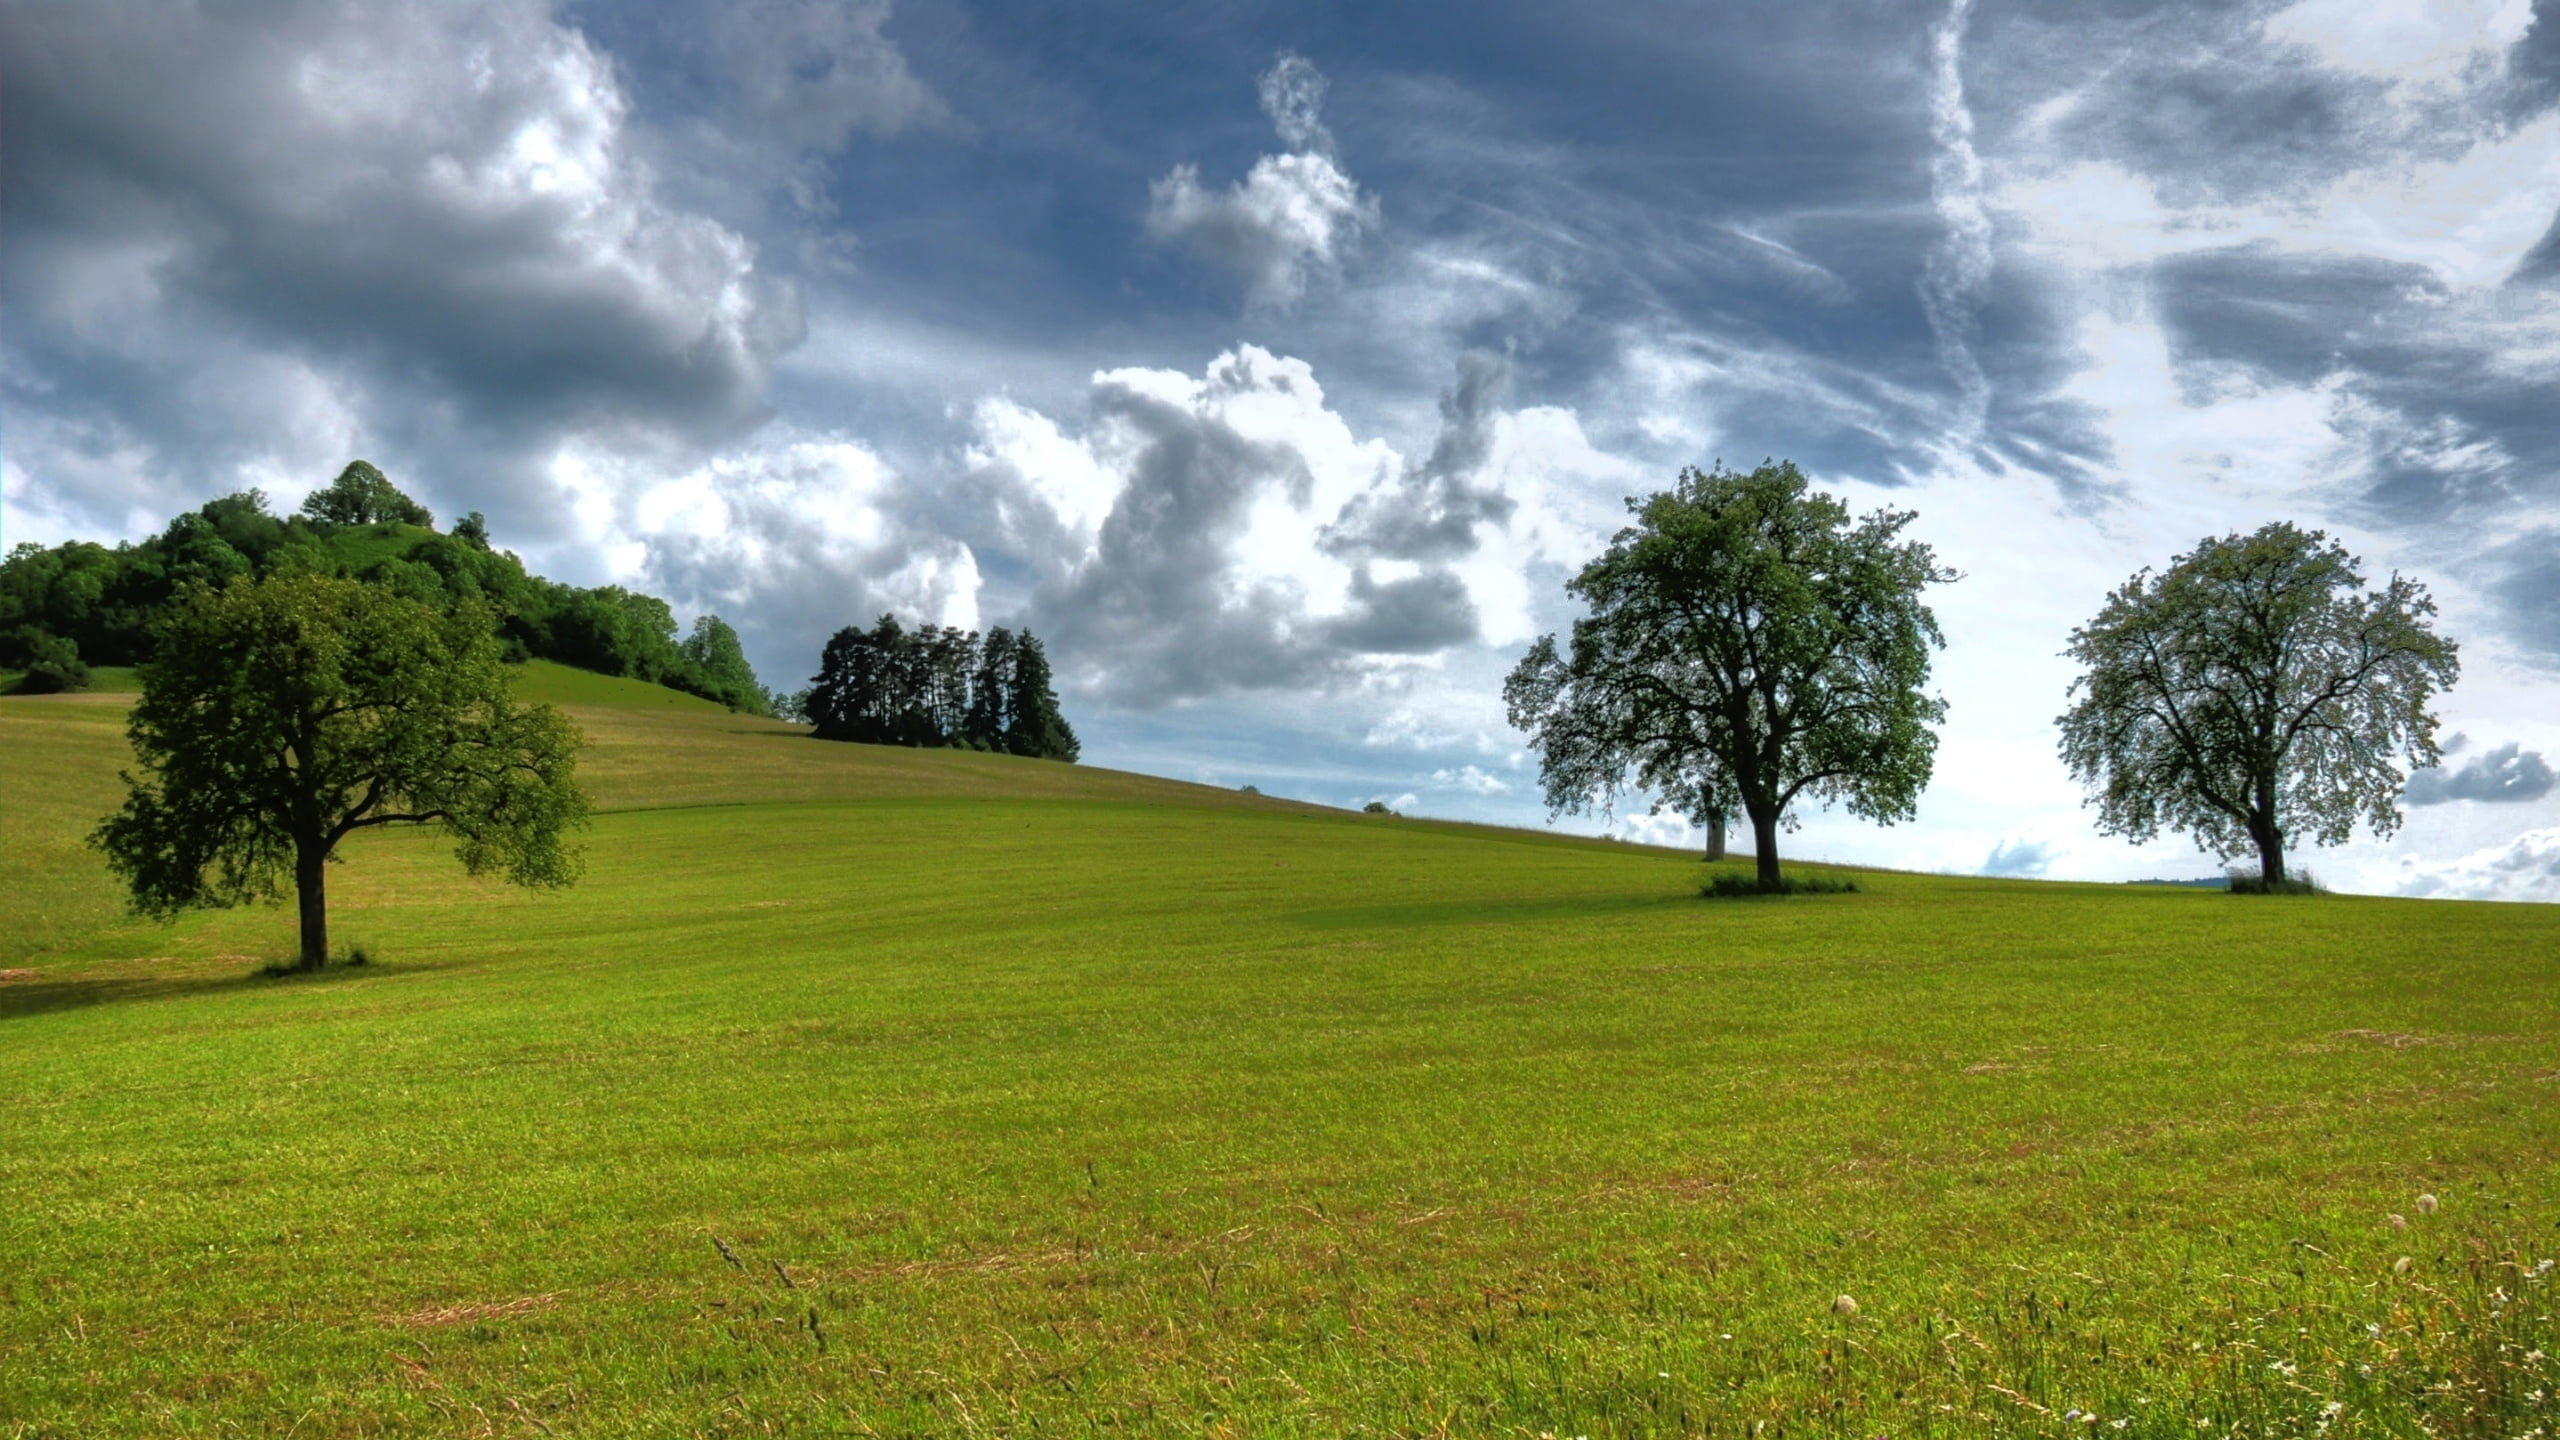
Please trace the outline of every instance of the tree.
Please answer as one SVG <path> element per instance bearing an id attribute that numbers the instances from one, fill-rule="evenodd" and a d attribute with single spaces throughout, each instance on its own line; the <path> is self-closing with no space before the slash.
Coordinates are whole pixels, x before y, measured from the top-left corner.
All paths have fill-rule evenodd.
<path id="1" fill-rule="evenodd" d="M 852 625 L 839 630 L 823 649 L 820 673 L 812 679 L 805 712 L 818 738 L 876 744 L 908 743 L 916 708 L 909 637 L 894 616 L 884 613 L 871 631 Z"/>
<path id="2" fill-rule="evenodd" d="M 487 611 L 472 601 L 445 612 L 360 581 L 312 575 L 279 576 L 186 590 L 164 620 L 127 728 L 142 773 L 126 772 L 127 800 L 91 837 L 146 915 L 280 898 L 288 875 L 299 897 L 301 965 L 315 969 L 327 959 L 325 867 L 347 834 L 386 824 L 435 824 L 452 836 L 464 868 L 535 888 L 564 887 L 577 877 L 578 857 L 562 838 L 588 811 L 572 775 L 578 732 L 552 707 L 514 702 Z"/>
<path id="3" fill-rule="evenodd" d="M 1910 818 L 1931 772 L 1944 701 L 1924 694 L 1931 650 L 1944 642 L 1921 591 L 1958 578 L 1923 544 L 1898 538 L 1915 516 L 1885 508 L 1853 521 L 1841 501 L 1815 490 L 1792 463 L 1766 463 L 1749 473 L 1684 469 L 1674 489 L 1627 503 L 1637 519 L 1566 586 L 1592 613 L 1572 626 L 1569 654 L 1542 636 L 1508 677 L 1504 693 L 1512 725 L 1530 734 L 1550 808 L 1578 812 L 1637 789 L 1705 824 L 1740 810 L 1752 823 L 1761 888 L 1783 887 L 1776 837 L 1798 799 L 1822 799 L 1883 823 Z"/>
<path id="4" fill-rule="evenodd" d="M 76 643 L 29 626 L 0 634 L 0 666 L 24 671 L 16 688 L 19 694 L 51 694 L 86 689 L 92 678 L 88 666 L 80 659 Z"/>
<path id="5" fill-rule="evenodd" d="M 910 746 L 973 746 L 1023 756 L 1073 761 L 1080 751 L 1076 738 L 1059 710 L 1044 649 L 1032 634 L 997 628 L 981 640 L 977 633 L 926 624 L 910 632 L 885 613 L 873 628 L 846 627 L 830 639 L 802 706 L 818 738 Z"/>
<path id="6" fill-rule="evenodd" d="M 1073 763 L 1080 756 L 1080 743 L 1060 710 L 1045 649 L 1037 638 L 1025 629 L 1014 637 L 1012 670 L 1006 685 L 1004 749 L 1014 755 Z"/>
<path id="7" fill-rule="evenodd" d="M 715 614 L 698 616 L 689 635 L 678 646 L 684 665 L 683 671 L 666 682 L 719 702 L 733 710 L 760 715 L 772 714 L 773 698 L 756 677 L 734 629 Z"/>
<path id="8" fill-rule="evenodd" d="M 368 525 L 390 521 L 429 529 L 433 526 L 432 512 L 393 485 L 377 467 L 359 459 L 349 463 L 329 485 L 309 495 L 300 511 L 312 519 L 340 525 Z"/>
<path id="9" fill-rule="evenodd" d="M 939 747 L 963 742 L 971 700 L 970 681 L 980 653 L 977 634 L 956 628 L 926 625 L 913 632 L 908 652 L 913 703 L 903 743 Z"/>
<path id="10" fill-rule="evenodd" d="M 982 750 L 1003 751 L 1012 720 L 1011 691 L 1017 659 L 1017 640 L 1011 629 L 997 626 L 988 632 L 979 648 L 979 665 L 971 680 L 971 693 L 964 728 L 964 737 L 969 745 Z"/>
<path id="11" fill-rule="evenodd" d="M 2380 836 L 2397 828 L 2403 775 L 2394 758 L 2421 769 L 2441 760 L 2429 699 L 2458 678 L 2457 646 L 2429 628 L 2436 608 L 2422 585 L 2395 574 L 2380 591 L 2368 592 L 2356 559 L 2322 533 L 2276 521 L 2247 536 L 2209 538 L 2156 574 L 2146 568 L 2109 596 L 2095 620 L 2073 632 L 2066 654 L 2085 668 L 2070 690 L 2077 699 L 2060 719 L 2062 756 L 2099 810 L 2100 830 L 2144 841 L 2166 828 L 2192 833 L 2200 847 L 2226 858 L 2254 848 L 2267 889 L 2286 884 L 2286 842 L 2306 831 L 2321 845 L 2343 844 L 2361 818 Z"/>

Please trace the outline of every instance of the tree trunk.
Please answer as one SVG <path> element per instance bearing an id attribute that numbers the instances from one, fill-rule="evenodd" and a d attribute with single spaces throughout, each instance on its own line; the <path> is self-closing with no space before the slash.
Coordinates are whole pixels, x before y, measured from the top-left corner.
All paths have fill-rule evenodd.
<path id="1" fill-rule="evenodd" d="M 2282 833 L 2277 822 L 2276 800 L 2277 780 L 2271 766 L 2259 772 L 2256 780 L 2249 828 L 2252 839 L 2259 853 L 2261 882 L 2267 893 L 2276 893 L 2286 880 Z"/>
<path id="2" fill-rule="evenodd" d="M 1720 861 L 1726 857 L 1728 817 L 1721 813 L 1714 813 L 1708 819 L 1705 858 L 1709 862 Z"/>
<path id="3" fill-rule="evenodd" d="M 1755 813 L 1751 816 L 1756 852 L 1756 876 L 1758 884 L 1765 890 L 1775 890 L 1782 882 L 1777 850 L 1778 814 L 1774 809 L 1765 815 Z"/>
<path id="4" fill-rule="evenodd" d="M 2253 837 L 2259 853 L 2261 881 L 2269 893 L 2279 890 L 2287 879 L 2281 834 L 2271 822 L 2255 829 Z"/>
<path id="5" fill-rule="evenodd" d="M 317 970 L 325 966 L 328 950 L 325 885 L 326 849 L 315 841 L 297 844 L 296 877 L 299 906 L 300 936 L 300 967 L 306 970 Z"/>

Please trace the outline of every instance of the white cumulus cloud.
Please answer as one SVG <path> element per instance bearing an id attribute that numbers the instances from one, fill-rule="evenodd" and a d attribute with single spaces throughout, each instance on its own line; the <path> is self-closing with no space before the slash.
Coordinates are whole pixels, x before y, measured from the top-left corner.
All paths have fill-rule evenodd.
<path id="1" fill-rule="evenodd" d="M 1203 184 L 1196 164 L 1182 164 L 1151 185 L 1146 229 L 1159 240 L 1182 243 L 1203 257 L 1237 273 L 1247 282 L 1249 302 L 1258 307 L 1283 307 L 1299 299 L 1313 276 L 1337 267 L 1358 235 L 1378 224 L 1378 206 L 1336 162 L 1319 114 L 1325 80 L 1303 57 L 1285 53 L 1261 83 L 1263 103 L 1290 152 L 1260 158 L 1242 181 L 1220 190 Z"/>
<path id="2" fill-rule="evenodd" d="M 1512 788 L 1510 783 L 1471 764 L 1453 770 L 1444 768 L 1433 772 L 1433 778 L 1436 783 L 1480 796 L 1495 796 L 1509 793 Z"/>
<path id="3" fill-rule="evenodd" d="M 2401 869 L 2399 893 L 2412 896 L 2518 901 L 2560 902 L 2560 827 L 2530 830 L 2504 845 L 2487 847 L 2450 861 L 2404 860 Z"/>
<path id="4" fill-rule="evenodd" d="M 1592 501 L 1595 478 L 1613 489 L 1629 478 L 1625 465 L 1592 446 L 1572 412 L 1555 407 L 1500 408 L 1477 360 L 1461 365 L 1429 457 L 1414 463 L 1385 439 L 1361 435 L 1334 409 L 1308 363 L 1246 344 L 1216 358 L 1199 374 L 1135 367 L 1095 375 L 1083 424 L 1066 423 L 1005 398 L 976 405 L 965 482 L 995 516 L 1002 542 L 1036 578 L 1023 604 L 1072 685 L 1145 708 L 1227 692 L 1315 687 L 1438 665 L 1449 652 L 1525 639 L 1530 629 L 1529 568 L 1580 560 L 1616 522 L 1614 507 Z"/>

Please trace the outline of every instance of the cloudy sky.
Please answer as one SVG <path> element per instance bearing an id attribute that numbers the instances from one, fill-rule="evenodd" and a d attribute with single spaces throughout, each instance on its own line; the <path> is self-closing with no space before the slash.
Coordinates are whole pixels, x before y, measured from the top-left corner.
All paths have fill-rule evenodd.
<path id="1" fill-rule="evenodd" d="M 1090 761 L 1343 804 L 1538 825 L 1534 762 L 1500 717 L 1499 678 L 1533 637 L 1571 621 L 1561 582 L 1683 464 L 1788 457 L 1859 506 L 1898 505 L 1965 578 L 1938 594 L 1947 734 L 1918 822 L 1888 829 L 1813 813 L 1793 851 L 1930 870 L 2110 879 L 2212 873 L 2184 839 L 2137 847 L 2096 835 L 2053 751 L 2067 634 L 2114 584 L 2210 535 L 2293 518 L 2431 586 L 2465 665 L 2441 712 L 2463 743 L 2413 791 L 2401 833 L 2306 858 L 2344 889 L 2560 900 L 2560 358 L 2560 2 L 2515 0 L 1370 6 L 907 3 L 0 2 L 0 526 L 8 543 L 142 536 L 179 509 L 248 484 L 286 504 L 363 455 L 445 516 L 483 510 L 497 540 L 556 578 L 630 583 L 737 623 L 768 682 L 796 688 L 832 629 L 888 611 L 962 625 L 1027 624 L 1049 643 Z M 1684 840 L 1641 807 L 1578 827 Z"/>

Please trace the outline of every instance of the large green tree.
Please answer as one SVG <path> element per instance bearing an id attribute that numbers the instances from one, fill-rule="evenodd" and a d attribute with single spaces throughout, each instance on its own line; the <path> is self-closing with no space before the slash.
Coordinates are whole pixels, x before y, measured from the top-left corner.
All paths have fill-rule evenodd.
<path id="1" fill-rule="evenodd" d="M 2355 558 L 2324 534 L 2277 521 L 2251 534 L 2209 538 L 2156 574 L 2144 569 L 2110 595 L 2097 617 L 2073 632 L 2066 654 L 2085 668 L 2071 688 L 2075 701 L 2060 719 L 2062 757 L 2098 807 L 2100 830 L 2142 840 L 2168 828 L 2192 834 L 2200 847 L 2226 858 L 2254 850 L 2269 888 L 2285 885 L 2287 844 L 2305 833 L 2324 846 L 2344 843 L 2360 818 L 2384 836 L 2397 827 L 2404 774 L 2395 761 L 2430 767 L 2441 759 L 2429 700 L 2459 677 L 2457 646 L 2430 629 L 2435 607 L 2422 585 L 2395 574 L 2380 590 L 2368 590 Z"/>
<path id="2" fill-rule="evenodd" d="M 686 668 L 663 681 L 723 703 L 731 709 L 757 715 L 771 715 L 774 699 L 755 676 L 736 631 L 716 614 L 697 616 L 691 631 L 678 647 Z"/>
<path id="3" fill-rule="evenodd" d="M 472 874 L 495 870 L 517 884 L 546 889 L 573 882 L 579 862 L 563 833 L 584 820 L 588 805 L 573 776 L 578 733 L 554 708 L 514 701 L 487 610 L 474 600 L 443 610 L 362 581 L 311 575 L 280 575 L 183 590 L 163 621 L 127 726 L 140 773 L 126 772 L 127 802 L 91 836 L 145 914 L 280 898 L 288 880 L 299 896 L 300 963 L 315 969 L 327 958 L 326 867 L 348 834 L 391 824 L 436 824 L 455 839 L 457 856 Z"/>
<path id="4" fill-rule="evenodd" d="M 433 516 L 427 508 L 396 487 L 378 468 L 365 460 L 351 461 L 329 485 L 320 488 L 307 497 L 300 512 L 311 519 L 342 525 L 364 525 L 393 522 L 420 527 L 433 527 Z"/>
<path id="5" fill-rule="evenodd" d="M 1629 504 L 1637 519 L 1566 586 L 1592 613 L 1573 624 L 1568 651 L 1541 637 L 1504 685 L 1511 723 L 1531 735 L 1550 807 L 1580 812 L 1633 788 L 1706 824 L 1740 811 L 1755 835 L 1758 882 L 1766 889 L 1783 885 L 1776 840 L 1799 799 L 1820 799 L 1882 823 L 1911 817 L 1930 775 L 1944 702 L 1923 692 L 1940 628 L 1920 597 L 1927 586 L 1956 579 L 1925 544 L 1900 538 L 1914 516 L 1888 508 L 1854 519 L 1838 499 L 1814 490 L 1792 462 L 1742 472 L 1684 470 L 1675 488 Z"/>

